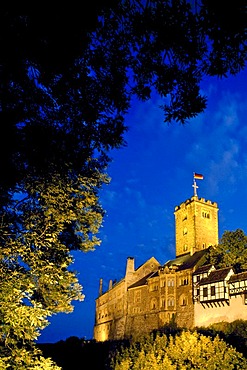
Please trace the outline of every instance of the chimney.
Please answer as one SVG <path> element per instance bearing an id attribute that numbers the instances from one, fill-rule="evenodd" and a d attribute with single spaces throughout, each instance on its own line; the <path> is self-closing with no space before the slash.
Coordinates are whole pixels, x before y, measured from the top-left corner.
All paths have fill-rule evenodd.
<path id="1" fill-rule="evenodd" d="M 133 257 L 129 257 L 127 258 L 126 273 L 126 278 L 127 276 L 131 277 L 135 270 L 134 266 L 134 262 L 135 262 Z"/>
<path id="2" fill-rule="evenodd" d="M 108 287 L 109 290 L 112 289 L 112 280 L 110 280 L 109 283 L 109 289 Z"/>
<path id="3" fill-rule="evenodd" d="M 100 281 L 99 290 L 99 296 L 103 295 L 102 294 L 102 292 L 103 288 L 102 290 L 103 286 L 103 280 L 101 277 Z"/>

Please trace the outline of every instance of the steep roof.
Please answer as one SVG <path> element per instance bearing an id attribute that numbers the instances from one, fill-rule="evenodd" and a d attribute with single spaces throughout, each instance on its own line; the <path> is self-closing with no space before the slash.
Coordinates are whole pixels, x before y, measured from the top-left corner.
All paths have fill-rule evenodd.
<path id="1" fill-rule="evenodd" d="M 177 266 L 178 268 L 178 270 L 183 270 L 195 267 L 204 256 L 207 252 L 207 250 L 205 249 L 197 252 L 196 252 L 192 255 L 189 253 L 185 255 L 180 256 L 173 260 L 171 260 L 165 263 L 164 266 L 164 267 L 168 266 L 167 267 Z"/>
<path id="2" fill-rule="evenodd" d="M 208 265 L 199 266 L 195 271 L 193 274 L 194 275 L 196 275 L 206 273 L 214 266 L 210 264 L 206 264 Z"/>
<path id="3" fill-rule="evenodd" d="M 226 267 L 228 268 L 224 268 L 217 270 L 211 272 L 208 277 L 202 278 L 199 284 L 199 285 L 203 285 L 220 281 L 225 280 L 225 279 L 229 273 L 232 269 L 231 267 Z"/>
<path id="4" fill-rule="evenodd" d="M 236 274 L 232 275 L 229 280 L 230 283 L 238 281 L 247 280 L 247 272 L 245 272 L 247 271 Z"/>
<path id="5" fill-rule="evenodd" d="M 207 250 L 201 250 L 201 251 L 194 253 L 191 257 L 190 253 L 186 254 L 187 255 L 180 256 L 173 260 L 170 260 L 163 265 L 162 267 L 169 267 L 167 268 L 177 267 L 177 270 L 182 270 L 189 269 L 195 267 L 205 254 Z M 148 279 L 154 277 L 158 276 L 158 270 L 151 272 L 144 277 L 134 283 L 127 288 L 129 289 L 134 288 L 146 285 Z"/>
<path id="6" fill-rule="evenodd" d="M 152 276 L 152 275 L 156 273 L 156 270 L 155 272 L 151 272 L 144 277 L 134 283 L 128 287 L 128 289 L 138 287 L 143 286 L 147 284 L 147 279 Z"/>

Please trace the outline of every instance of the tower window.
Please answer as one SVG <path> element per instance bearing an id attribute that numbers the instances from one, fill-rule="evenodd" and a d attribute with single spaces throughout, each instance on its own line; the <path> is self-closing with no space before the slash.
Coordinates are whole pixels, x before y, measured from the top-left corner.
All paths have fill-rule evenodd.
<path id="1" fill-rule="evenodd" d="M 207 211 L 202 211 L 202 217 L 205 218 L 209 219 L 210 217 L 210 213 Z"/>
<path id="2" fill-rule="evenodd" d="M 186 235 L 188 232 L 187 228 L 185 227 L 183 230 L 183 235 Z"/>
<path id="3" fill-rule="evenodd" d="M 188 247 L 186 243 L 183 248 L 184 251 L 187 251 L 188 249 Z"/>

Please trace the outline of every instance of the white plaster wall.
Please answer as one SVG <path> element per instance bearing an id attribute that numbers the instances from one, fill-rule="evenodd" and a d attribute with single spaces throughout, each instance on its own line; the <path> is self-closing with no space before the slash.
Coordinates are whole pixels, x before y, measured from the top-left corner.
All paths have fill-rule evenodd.
<path id="1" fill-rule="evenodd" d="M 224 321 L 227 322 L 231 322 L 238 319 L 247 320 L 247 305 L 244 304 L 244 300 L 242 295 L 238 295 L 231 298 L 229 307 L 225 302 L 223 307 L 222 303 L 219 305 L 216 303 L 211 306 L 204 305 L 204 308 L 201 303 L 196 302 L 194 307 L 195 313 L 195 319 L 194 326 L 208 326 L 211 324 Z"/>

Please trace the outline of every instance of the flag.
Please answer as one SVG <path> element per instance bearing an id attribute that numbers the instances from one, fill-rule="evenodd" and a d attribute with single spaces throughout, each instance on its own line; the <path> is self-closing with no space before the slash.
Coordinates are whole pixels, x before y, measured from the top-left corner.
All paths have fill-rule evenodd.
<path id="1" fill-rule="evenodd" d="M 202 180 L 204 177 L 202 174 L 194 173 L 194 179 L 198 179 Z"/>

